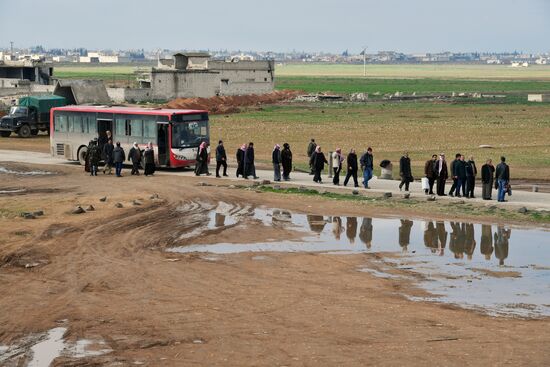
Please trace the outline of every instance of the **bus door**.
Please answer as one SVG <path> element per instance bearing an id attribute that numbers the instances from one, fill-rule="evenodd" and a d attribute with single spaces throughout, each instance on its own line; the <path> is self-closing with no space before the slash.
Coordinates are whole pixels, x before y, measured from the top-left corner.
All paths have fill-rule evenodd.
<path id="1" fill-rule="evenodd" d="M 101 150 L 102 150 L 104 145 L 108 142 L 107 131 L 111 131 L 111 137 L 112 139 L 113 127 L 113 120 L 99 119 L 97 120 L 98 132 L 98 145 L 99 145 Z"/>
<path id="2" fill-rule="evenodd" d="M 157 123 L 157 127 L 158 129 L 157 134 L 158 140 L 157 144 L 158 148 L 158 160 L 160 166 L 169 166 L 169 150 L 170 148 L 168 132 L 168 123 Z"/>

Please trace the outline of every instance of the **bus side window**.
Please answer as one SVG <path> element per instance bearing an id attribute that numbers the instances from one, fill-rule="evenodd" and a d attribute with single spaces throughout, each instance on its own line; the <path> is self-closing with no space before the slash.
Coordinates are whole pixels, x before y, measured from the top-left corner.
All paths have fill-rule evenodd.
<path id="1" fill-rule="evenodd" d="M 143 120 L 139 119 L 133 119 L 130 124 L 131 128 L 130 130 L 133 141 L 137 142 L 138 143 L 142 143 L 143 137 Z"/>
<path id="2" fill-rule="evenodd" d="M 131 120 L 127 119 L 125 121 L 125 135 L 127 136 L 131 136 Z"/>
<path id="3" fill-rule="evenodd" d="M 156 120 L 144 120 L 143 125 L 143 133 L 144 143 L 146 143 L 151 142 L 156 143 L 157 137 L 157 125 Z"/>
<path id="4" fill-rule="evenodd" d="M 55 123 L 54 130 L 57 132 L 67 132 L 67 116 L 61 115 L 56 115 L 55 118 Z"/>

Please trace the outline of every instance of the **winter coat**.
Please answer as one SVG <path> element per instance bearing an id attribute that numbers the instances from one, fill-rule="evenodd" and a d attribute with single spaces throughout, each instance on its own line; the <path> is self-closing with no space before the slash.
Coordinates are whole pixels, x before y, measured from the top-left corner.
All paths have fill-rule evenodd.
<path id="1" fill-rule="evenodd" d="M 364 169 L 368 168 L 373 169 L 373 155 L 368 153 L 369 152 L 365 152 L 361 157 L 360 159 L 360 163 L 363 170 Z"/>
<path id="2" fill-rule="evenodd" d="M 313 142 L 310 142 L 307 149 L 307 156 L 310 157 L 315 153 L 315 150 L 317 146 L 317 144 Z"/>
<path id="3" fill-rule="evenodd" d="M 408 157 L 402 156 L 400 159 L 400 176 L 404 179 L 408 180 L 409 182 L 413 182 L 413 178 L 411 168 L 410 158 Z"/>
<path id="4" fill-rule="evenodd" d="M 108 143 L 103 146 L 103 158 L 107 164 L 112 164 L 113 162 L 113 155 L 114 145 Z"/>
<path id="5" fill-rule="evenodd" d="M 462 180 L 466 179 L 467 175 L 466 174 L 466 165 L 464 161 L 459 160 L 455 160 L 454 162 L 453 160 L 453 167 L 454 177 L 458 177 L 457 178 Z"/>
<path id="6" fill-rule="evenodd" d="M 495 170 L 494 166 L 487 164 L 486 164 L 482 166 L 481 171 L 481 175 L 482 182 L 486 184 L 488 183 L 492 184 L 492 183 L 494 179 L 494 174 Z"/>
<path id="7" fill-rule="evenodd" d="M 154 150 L 152 149 L 146 149 L 143 155 L 145 164 L 154 164 Z"/>
<path id="8" fill-rule="evenodd" d="M 245 152 L 239 148 L 236 153 L 236 159 L 238 163 L 244 163 L 244 156 Z"/>
<path id="9" fill-rule="evenodd" d="M 434 161 L 430 159 L 425 163 L 425 167 L 424 172 L 426 177 L 432 179 L 436 178 L 437 177 L 436 164 L 437 161 Z"/>
<path id="10" fill-rule="evenodd" d="M 505 180 L 505 181 L 509 181 L 510 178 L 509 167 L 506 163 L 502 162 L 496 166 L 496 179 Z"/>
<path id="11" fill-rule="evenodd" d="M 311 165 L 317 169 L 322 170 L 324 169 L 324 164 L 328 164 L 328 162 L 323 152 L 316 152 L 311 156 L 310 163 Z"/>
<path id="12" fill-rule="evenodd" d="M 475 177 L 477 174 L 477 169 L 474 161 L 472 160 L 470 160 L 465 163 L 466 171 L 466 176 L 469 177 Z"/>
<path id="13" fill-rule="evenodd" d="M 118 147 L 118 146 L 114 148 L 113 153 L 113 159 L 114 163 L 121 163 L 125 161 L 126 159 L 125 153 L 122 147 Z"/>
<path id="14" fill-rule="evenodd" d="M 332 166 L 333 168 L 337 168 L 341 167 L 341 154 L 340 154 L 337 152 L 333 152 L 332 155 L 331 159 L 332 161 Z"/>
<path id="15" fill-rule="evenodd" d="M 286 171 L 290 171 L 292 167 L 292 153 L 290 149 L 286 149 L 284 148 L 281 153 L 281 158 L 283 169 Z"/>
<path id="16" fill-rule="evenodd" d="M 99 162 L 101 159 L 100 147 L 95 144 L 91 146 L 89 151 L 88 152 L 89 160 L 91 165 L 97 166 Z"/>
<path id="17" fill-rule="evenodd" d="M 254 164 L 254 148 L 252 147 L 248 147 L 245 152 L 244 157 L 244 163 L 247 165 Z"/>
<path id="18" fill-rule="evenodd" d="M 438 160 L 435 165 L 436 173 L 436 177 L 440 178 L 440 179 L 444 180 L 448 179 L 448 169 L 446 161 Z M 440 168 L 441 164 L 442 166 L 441 171 Z"/>
<path id="19" fill-rule="evenodd" d="M 218 145 L 216 149 L 216 161 L 226 161 L 227 159 L 226 153 L 225 149 L 223 145 Z"/>
<path id="20" fill-rule="evenodd" d="M 142 155 L 140 150 L 139 149 L 139 148 L 132 147 L 129 152 L 128 156 L 128 160 L 132 161 L 132 163 L 140 163 L 141 161 Z"/>
<path id="21" fill-rule="evenodd" d="M 280 149 L 274 149 L 272 153 L 272 163 L 275 164 L 281 164 L 281 153 Z"/>
<path id="22" fill-rule="evenodd" d="M 358 170 L 358 165 L 357 154 L 353 153 L 349 153 L 347 157 L 347 167 L 348 171 L 352 173 L 356 173 Z"/>

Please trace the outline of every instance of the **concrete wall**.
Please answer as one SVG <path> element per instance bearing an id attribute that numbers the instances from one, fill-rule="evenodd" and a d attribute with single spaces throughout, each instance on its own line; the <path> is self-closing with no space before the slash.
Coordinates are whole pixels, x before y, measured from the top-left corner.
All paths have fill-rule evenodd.
<path id="1" fill-rule="evenodd" d="M 0 84 L 0 97 L 27 95 L 48 94 L 53 93 L 54 86 L 48 85 L 41 85 L 31 84 L 15 88 L 14 87 L 6 88 L 1 88 L 1 82 Z"/>
<path id="2" fill-rule="evenodd" d="M 531 102 L 550 102 L 550 94 L 528 94 L 528 101 Z"/>
<path id="3" fill-rule="evenodd" d="M 153 94 L 151 89 L 141 88 L 107 88 L 107 92 L 112 101 L 116 103 L 149 101 L 153 99 Z"/>
<path id="4" fill-rule="evenodd" d="M 225 95 L 256 94 L 264 94 L 274 91 L 274 61 L 245 61 L 236 62 L 214 61 L 209 61 L 209 66 L 210 70 L 220 72 L 220 94 Z"/>
<path id="5" fill-rule="evenodd" d="M 203 97 L 207 98 L 219 94 L 220 88 L 220 81 L 218 73 L 207 71 L 190 71 L 168 70 L 154 70 L 151 77 L 151 86 L 153 99 L 160 100 L 168 100 L 177 98 Z"/>

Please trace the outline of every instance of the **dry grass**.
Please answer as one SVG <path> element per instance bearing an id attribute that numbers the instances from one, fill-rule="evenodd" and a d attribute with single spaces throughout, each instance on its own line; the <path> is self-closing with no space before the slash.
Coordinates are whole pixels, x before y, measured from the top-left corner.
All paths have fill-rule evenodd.
<path id="1" fill-rule="evenodd" d="M 267 107 L 263 110 L 224 116 L 212 116 L 211 138 L 213 142 L 222 137 L 231 156 L 241 143 L 255 141 L 258 160 L 269 161 L 273 144 L 287 142 L 291 144 L 297 165 L 306 166 L 306 149 L 309 139 L 313 137 L 323 146 L 325 152 L 340 147 L 347 153 L 352 146 L 361 151 L 368 146 L 373 146 L 376 162 L 387 158 L 396 163 L 404 150 L 411 153 L 415 174 L 420 175 L 425 161 L 434 153 L 445 152 L 449 158 L 457 152 L 474 156 L 479 166 L 488 156 L 495 161 L 503 154 L 509 159 L 513 178 L 550 179 L 550 107 L 542 105 L 458 105 L 423 103 L 407 103 L 403 104 L 372 104 L 368 105 L 318 104 Z M 490 144 L 494 149 L 479 149 L 481 144 Z"/>

